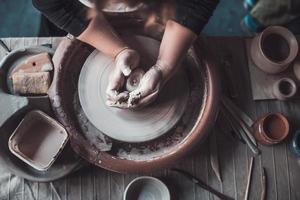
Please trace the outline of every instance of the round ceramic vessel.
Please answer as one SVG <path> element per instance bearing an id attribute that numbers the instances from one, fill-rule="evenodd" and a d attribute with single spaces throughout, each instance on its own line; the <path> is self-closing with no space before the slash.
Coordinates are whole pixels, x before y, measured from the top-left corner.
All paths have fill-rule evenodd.
<path id="1" fill-rule="evenodd" d="M 148 176 L 143 176 L 135 179 L 130 182 L 127 186 L 124 192 L 123 200 L 170 200 L 170 193 L 167 187 L 163 182 L 156 178 Z"/>
<path id="2" fill-rule="evenodd" d="M 256 66 L 265 72 L 271 74 L 276 74 L 281 72 L 285 70 L 291 63 L 296 58 L 298 51 L 298 45 L 296 37 L 287 29 L 283 27 L 277 26 L 270 26 L 257 36 L 251 40 L 250 52 L 252 59 Z"/>
<path id="3" fill-rule="evenodd" d="M 291 98 L 294 97 L 297 91 L 297 86 L 294 80 L 290 78 L 282 78 L 280 79 L 274 83 L 273 88 L 273 95 L 279 100 L 286 100 Z"/>
<path id="4" fill-rule="evenodd" d="M 295 134 L 292 139 L 290 146 L 292 151 L 295 155 L 300 156 L 300 130 L 297 130 Z"/>
<path id="5" fill-rule="evenodd" d="M 139 85 L 141 80 L 145 73 L 145 71 L 140 68 L 138 68 L 134 70 L 133 71 L 127 79 L 126 82 L 126 90 L 130 92 L 138 88 Z"/>
<path id="6" fill-rule="evenodd" d="M 295 60 L 293 66 L 293 70 L 296 77 L 299 82 L 300 80 L 300 54 Z"/>
<path id="7" fill-rule="evenodd" d="M 257 121 L 254 125 L 254 135 L 257 140 L 262 144 L 265 145 L 270 145 L 277 144 L 284 140 L 288 135 L 289 131 L 289 123 L 286 117 L 280 113 L 269 113 L 264 116 Z"/>

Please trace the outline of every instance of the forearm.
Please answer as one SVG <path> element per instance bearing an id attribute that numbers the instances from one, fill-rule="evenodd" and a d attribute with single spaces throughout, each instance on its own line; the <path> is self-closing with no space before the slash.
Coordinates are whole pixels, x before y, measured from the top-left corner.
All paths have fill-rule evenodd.
<path id="1" fill-rule="evenodd" d="M 175 21 L 184 26 L 188 28 L 198 35 L 199 35 L 202 30 L 207 23 L 214 11 L 219 2 L 219 0 L 176 0 L 177 4 L 176 11 L 176 15 L 174 19 Z"/>
<path id="2" fill-rule="evenodd" d="M 164 35 L 161 44 L 157 64 L 161 71 L 162 71 L 163 77 L 166 81 L 174 73 L 182 60 L 185 56 L 188 50 L 196 39 L 197 35 L 193 32 L 187 28 L 181 25 L 174 21 L 170 20 L 167 23 Z"/>
<path id="3" fill-rule="evenodd" d="M 86 17 L 88 9 L 78 1 L 70 0 L 32 0 L 33 5 L 37 9 L 53 23 L 60 28 L 71 34 L 75 36 L 79 35 L 85 30 L 89 23 L 89 19 Z"/>
<path id="4" fill-rule="evenodd" d="M 122 41 L 118 35 L 113 29 L 102 14 L 100 13 L 99 12 L 98 16 L 93 18 L 88 26 L 78 37 L 78 39 L 89 44 L 93 46 L 100 51 L 109 56 L 114 57 L 122 50 L 126 48 L 126 44 Z"/>

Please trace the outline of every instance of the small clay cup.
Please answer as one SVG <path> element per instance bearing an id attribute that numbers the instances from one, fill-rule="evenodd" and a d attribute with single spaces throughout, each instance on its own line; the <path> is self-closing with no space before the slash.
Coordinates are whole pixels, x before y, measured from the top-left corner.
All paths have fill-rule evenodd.
<path id="1" fill-rule="evenodd" d="M 163 182 L 156 178 L 148 176 L 142 176 L 137 178 L 130 182 L 126 188 L 123 196 L 123 200 L 170 200 L 170 194 L 169 190 L 165 184 Z"/>
<path id="2" fill-rule="evenodd" d="M 140 82 L 145 73 L 144 69 L 138 68 L 136 69 L 132 72 L 131 73 L 127 79 L 126 82 L 126 90 L 130 92 L 138 88 Z"/>
<path id="3" fill-rule="evenodd" d="M 288 135 L 289 131 L 289 123 L 287 119 L 283 114 L 279 113 L 269 113 L 264 116 L 256 121 L 253 128 L 254 128 L 254 135 L 257 141 L 264 145 L 272 145 L 277 144 L 284 140 Z"/>
<path id="4" fill-rule="evenodd" d="M 277 26 L 270 26 L 257 36 L 252 39 L 250 47 L 250 53 L 253 61 L 255 65 L 265 72 L 271 74 L 275 74 L 279 73 L 283 71 L 293 62 L 297 55 L 298 51 L 298 44 L 295 36 L 287 29 L 283 27 Z"/>
<path id="5" fill-rule="evenodd" d="M 291 146 L 291 150 L 295 155 L 300 156 L 300 130 L 297 130 L 291 141 L 290 148 Z"/>
<path id="6" fill-rule="evenodd" d="M 282 78 L 280 79 L 274 83 L 273 88 L 273 95 L 279 100 L 286 100 L 291 98 L 294 97 L 297 91 L 297 86 L 294 80 L 290 78 Z"/>

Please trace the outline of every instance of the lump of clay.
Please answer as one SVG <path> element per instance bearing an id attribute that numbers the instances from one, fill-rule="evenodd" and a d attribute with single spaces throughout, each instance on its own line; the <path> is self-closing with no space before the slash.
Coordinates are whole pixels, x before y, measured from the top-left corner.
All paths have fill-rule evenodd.
<path id="1" fill-rule="evenodd" d="M 20 73 L 14 73 L 12 76 L 12 80 L 14 93 L 19 94 L 25 95 L 32 94 L 38 95 L 39 94 L 46 94 L 50 86 L 50 73 L 48 72 L 25 73 L 18 72 Z"/>
<path id="2" fill-rule="evenodd" d="M 48 53 L 42 53 L 35 55 L 28 58 L 23 62 L 15 67 L 13 71 L 11 72 L 12 76 L 14 73 L 27 73 L 44 72 L 48 72 L 53 70 L 53 65 L 50 57 Z"/>
<path id="3" fill-rule="evenodd" d="M 143 69 L 138 68 L 136 69 L 131 73 L 126 82 L 126 90 L 130 92 L 138 88 L 139 85 L 141 80 L 145 73 Z"/>

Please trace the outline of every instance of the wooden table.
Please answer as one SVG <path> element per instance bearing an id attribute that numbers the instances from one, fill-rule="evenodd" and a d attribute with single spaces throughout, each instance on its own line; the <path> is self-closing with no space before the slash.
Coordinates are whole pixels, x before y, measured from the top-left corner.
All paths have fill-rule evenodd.
<path id="1" fill-rule="evenodd" d="M 117 200 L 122 199 L 122 195 L 125 187 L 132 179 L 139 175 L 123 175 L 107 171 L 93 166 L 89 166 L 63 179 L 50 183 L 36 183 L 17 178 L 0 168 L 1 174 L 6 178 L 2 178 L 0 184 L 0 188 L 3 193 L 0 199 L 81 199 L 86 200 L 90 199 Z M 218 150 L 223 182 L 219 183 L 210 166 L 209 157 L 208 142 L 204 143 L 193 154 L 188 156 L 178 163 L 176 167 L 186 170 L 198 177 L 216 189 L 236 199 L 243 199 L 246 185 L 247 174 L 251 153 L 247 146 L 233 139 L 230 135 L 230 130 L 224 126 L 224 120 L 219 120 L 215 128 L 215 131 L 219 148 Z M 255 119 L 268 112 L 279 111 L 287 115 L 292 125 L 291 136 L 300 126 L 300 106 L 299 102 L 286 102 L 272 101 L 254 102 L 251 95 L 249 75 L 245 47 L 245 39 L 238 37 L 208 37 L 209 45 L 210 45 L 219 61 L 230 58 L 231 67 L 234 79 L 233 81 L 238 95 L 234 101 L 240 107 L 254 119 Z M 263 153 L 255 158 L 252 179 L 252 184 L 250 190 L 249 199 L 259 199 L 261 190 L 261 168 L 265 167 L 267 175 L 267 199 L 274 200 L 296 200 L 300 199 L 300 166 L 297 160 L 300 160 L 290 152 L 289 145 L 290 138 L 283 143 L 272 147 L 259 146 Z M 164 170 L 150 175 L 156 176 L 168 182 L 172 181 L 171 188 L 179 194 L 176 199 L 183 199 L 182 195 L 187 199 L 216 199 L 213 195 L 209 193 L 178 176 L 174 175 L 167 170 Z M 50 43 L 55 49 L 61 38 L 11 38 L 9 39 L 3 39 L 10 49 L 14 49 L 26 46 Z M 1 48 L 0 53 L 0 58 L 4 57 L 4 52 Z M 10 186 L 16 182 L 20 183 L 18 187 Z M 175 185 L 178 184 L 180 188 L 174 189 Z"/>

